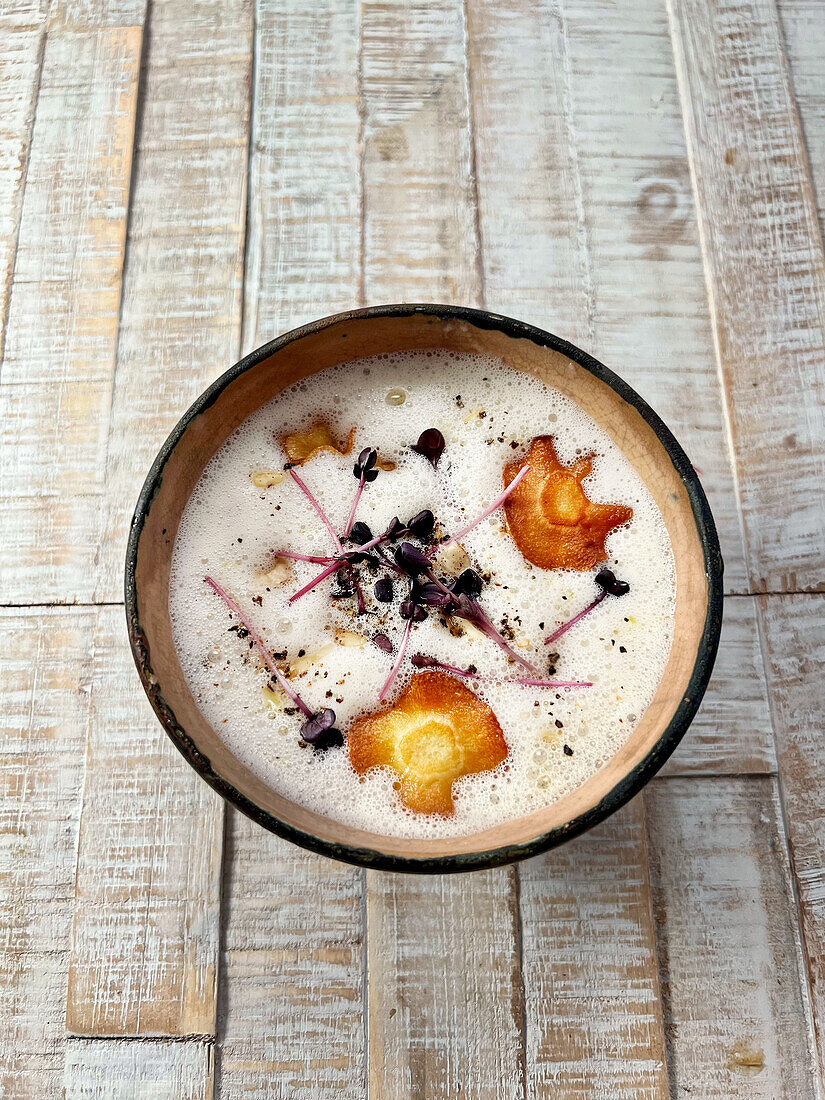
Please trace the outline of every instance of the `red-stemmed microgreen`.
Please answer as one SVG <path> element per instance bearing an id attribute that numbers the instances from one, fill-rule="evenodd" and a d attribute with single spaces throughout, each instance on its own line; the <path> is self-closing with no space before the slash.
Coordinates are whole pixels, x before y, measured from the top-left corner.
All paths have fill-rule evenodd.
<path id="1" fill-rule="evenodd" d="M 439 669 L 460 677 L 471 679 L 481 682 L 498 683 L 504 684 L 509 683 L 525 686 L 553 689 L 567 689 L 592 687 L 594 683 L 585 681 L 564 681 L 536 678 L 525 678 L 499 677 L 479 674 L 474 665 L 466 669 L 445 663 L 433 657 L 421 653 L 412 655 L 410 661 L 413 666 L 420 669 Z"/>
<path id="2" fill-rule="evenodd" d="M 377 459 L 377 453 L 375 449 L 365 448 L 359 454 L 358 459 L 353 468 L 353 472 L 359 481 L 358 488 L 345 526 L 344 537 L 349 536 L 353 525 L 355 515 L 365 484 L 370 483 L 376 479 L 379 471 L 376 467 Z"/>
<path id="3" fill-rule="evenodd" d="M 316 564 L 329 564 L 337 559 L 330 556 L 310 555 L 284 550 L 275 551 L 274 556 L 288 559 Z"/>
<path id="4" fill-rule="evenodd" d="M 302 712 L 306 718 L 312 718 L 313 712 L 304 702 L 275 663 L 274 658 L 257 630 L 231 595 L 210 576 L 204 576 L 204 582 L 209 585 L 244 627 L 267 667 L 285 693 Z"/>
<path id="5" fill-rule="evenodd" d="M 609 568 L 604 568 L 595 576 L 595 581 L 601 590 L 591 603 L 565 623 L 559 627 L 545 639 L 545 644 L 550 644 L 562 636 L 588 615 L 609 595 L 619 597 L 625 595 L 629 590 L 629 584 L 616 578 L 615 574 Z"/>
<path id="6" fill-rule="evenodd" d="M 308 582 L 290 597 L 288 602 L 292 604 L 323 581 L 327 577 L 338 571 L 342 565 L 342 560 L 336 558 L 323 570 L 318 575 Z"/>
<path id="7" fill-rule="evenodd" d="M 409 642 L 413 619 L 411 617 L 407 619 L 397 657 L 389 674 L 379 694 L 379 702 L 383 702 L 391 687 L 397 675 L 403 661 Z"/>
<path id="8" fill-rule="evenodd" d="M 290 467 L 288 471 L 295 482 L 305 495 L 328 531 L 339 554 L 343 553 L 343 548 L 339 538 L 335 530 L 326 514 L 306 484 L 296 472 L 294 468 Z"/>
<path id="9" fill-rule="evenodd" d="M 525 465 L 496 499 L 477 517 L 458 532 L 430 549 L 428 552 L 431 556 L 437 553 L 440 549 L 460 540 L 502 506 L 504 502 L 526 476 L 530 468 L 529 465 Z"/>

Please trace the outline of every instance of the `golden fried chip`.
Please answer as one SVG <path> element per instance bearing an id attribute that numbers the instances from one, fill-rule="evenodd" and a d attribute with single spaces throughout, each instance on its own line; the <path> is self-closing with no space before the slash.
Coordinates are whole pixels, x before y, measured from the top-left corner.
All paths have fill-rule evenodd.
<path id="1" fill-rule="evenodd" d="M 400 796 L 405 805 L 419 813 L 453 814 L 452 784 L 457 778 L 493 769 L 507 757 L 508 750 L 501 728 L 491 708 L 456 678 L 440 671 L 425 671 L 415 675 L 409 685 L 392 706 L 357 719 L 347 733 L 347 747 L 352 765 L 360 775 L 375 766 L 389 766 L 399 774 Z"/>
<path id="2" fill-rule="evenodd" d="M 284 450 L 290 463 L 297 465 L 303 465 L 321 451 L 331 451 L 344 456 L 349 455 L 352 450 L 356 428 L 350 430 L 346 443 L 339 443 L 333 435 L 330 425 L 325 420 L 318 420 L 308 428 L 285 434 L 280 437 L 280 443 Z"/>
<path id="3" fill-rule="evenodd" d="M 508 529 L 522 555 L 533 564 L 546 569 L 562 568 L 587 571 L 606 559 L 605 539 L 616 528 L 630 521 L 633 513 L 631 508 L 620 505 L 593 503 L 586 495 L 580 483 L 592 470 L 592 455 L 580 457 L 570 468 L 560 464 L 550 435 L 535 437 L 525 458 L 505 466 L 504 487 L 508 486 L 525 464 L 529 464 L 530 471 L 503 503 Z"/>

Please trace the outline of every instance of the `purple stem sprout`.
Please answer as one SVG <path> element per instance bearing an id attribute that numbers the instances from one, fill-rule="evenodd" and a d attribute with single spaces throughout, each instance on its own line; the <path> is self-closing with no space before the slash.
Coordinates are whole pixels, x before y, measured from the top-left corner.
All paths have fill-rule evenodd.
<path id="1" fill-rule="evenodd" d="M 545 639 L 545 645 L 550 644 L 563 635 L 596 608 L 607 595 L 607 591 L 601 591 L 589 605 L 567 622 L 558 627 L 554 632 Z"/>
<path id="2" fill-rule="evenodd" d="M 471 617 L 461 616 L 467 618 L 514 660 L 534 676 L 539 676 L 536 668 L 511 647 L 496 628 L 478 602 L 474 600 L 470 600 L 474 613 Z"/>
<path id="3" fill-rule="evenodd" d="M 294 468 L 290 468 L 289 472 L 292 478 L 303 492 L 327 529 L 339 554 L 343 552 L 343 548 L 339 538 L 328 517 L 306 484 L 295 471 Z"/>
<path id="4" fill-rule="evenodd" d="M 229 610 L 234 614 L 245 629 L 264 661 L 267 667 L 285 693 L 302 712 L 307 719 L 313 718 L 313 712 L 304 702 L 275 663 L 274 659 L 259 633 L 234 599 L 211 576 L 205 576 L 204 580 L 222 600 Z"/>
<path id="5" fill-rule="evenodd" d="M 431 555 L 437 553 L 439 549 L 459 540 L 482 522 L 498 509 L 526 476 L 530 468 L 529 464 L 525 465 L 514 478 L 503 492 L 474 520 L 458 532 L 439 544 L 433 547 L 427 552 Z"/>
<path id="6" fill-rule="evenodd" d="M 353 525 L 357 508 L 364 489 L 365 481 L 365 471 L 362 471 L 359 479 L 359 483 L 345 527 L 344 532 L 344 537 L 349 536 Z"/>
<path id="7" fill-rule="evenodd" d="M 407 620 L 399 649 L 397 658 L 383 686 L 379 695 L 379 702 L 383 702 L 391 686 L 397 675 L 404 658 L 409 641 L 412 625 L 412 617 Z"/>
<path id="8" fill-rule="evenodd" d="M 332 563 L 335 559 L 329 556 L 309 555 L 283 550 L 275 551 L 275 557 L 281 557 L 292 560 L 326 565 Z"/>
<path id="9" fill-rule="evenodd" d="M 342 561 L 336 558 L 319 574 L 296 592 L 290 597 L 288 602 L 291 604 L 315 587 L 327 577 L 336 572 L 342 566 Z"/>

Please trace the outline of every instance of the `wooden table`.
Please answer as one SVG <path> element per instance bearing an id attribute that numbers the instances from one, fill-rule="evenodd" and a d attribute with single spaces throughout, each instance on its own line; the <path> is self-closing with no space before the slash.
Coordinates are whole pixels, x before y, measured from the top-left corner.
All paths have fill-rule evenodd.
<path id="1" fill-rule="evenodd" d="M 610 1098 L 820 1098 L 825 1035 L 825 294 L 822 229 L 825 194 L 825 2 L 817 0 L 593 0 L 258 0 L 65 0 L 4 0 L 0 9 L 0 547 L 0 657 L 5 733 L 0 750 L 0 1096 L 227 1098 Z M 619 814 L 571 845 L 515 868 L 444 879 L 368 873 L 303 853 L 226 808 L 186 766 L 160 731 L 139 688 L 125 640 L 121 575 L 127 526 L 138 488 L 158 445 L 193 398 L 243 352 L 310 318 L 360 304 L 402 300 L 475 303 L 537 323 L 590 349 L 634 385 L 667 419 L 699 468 L 722 534 L 728 598 L 719 665 L 697 722 L 661 776 Z"/>

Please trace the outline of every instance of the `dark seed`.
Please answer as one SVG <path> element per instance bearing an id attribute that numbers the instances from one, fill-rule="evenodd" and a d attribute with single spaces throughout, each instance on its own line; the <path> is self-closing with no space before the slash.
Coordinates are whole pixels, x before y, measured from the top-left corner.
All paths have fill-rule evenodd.
<path id="1" fill-rule="evenodd" d="M 313 744 L 317 742 L 321 734 L 332 728 L 335 722 L 335 712 L 330 708 L 325 708 L 306 720 L 300 727 L 300 732 L 303 739 L 309 743 Z"/>
<path id="2" fill-rule="evenodd" d="M 435 517 L 431 510 L 427 509 L 420 512 L 408 521 L 407 527 L 411 534 L 420 539 L 426 539 L 433 531 L 435 523 Z"/>
<path id="3" fill-rule="evenodd" d="M 366 523 L 360 521 L 353 524 L 349 537 L 350 541 L 357 545 L 362 545 L 367 542 L 372 540 L 373 536 L 371 529 Z"/>
<path id="4" fill-rule="evenodd" d="M 435 468 L 445 448 L 445 441 L 442 433 L 437 428 L 430 428 L 421 433 L 417 442 L 411 449 L 429 460 L 434 469 Z"/>
<path id="5" fill-rule="evenodd" d="M 467 595 L 471 598 L 476 598 L 481 594 L 482 586 L 482 581 L 478 574 L 472 569 L 465 569 L 459 576 L 452 586 L 452 590 L 457 594 Z"/>
<path id="6" fill-rule="evenodd" d="M 394 652 L 394 647 L 391 641 L 387 635 L 383 633 L 376 633 L 373 637 L 373 641 L 379 649 L 386 653 L 391 654 Z"/>
<path id="7" fill-rule="evenodd" d="M 338 729 L 333 727 L 322 732 L 319 736 L 317 740 L 312 743 L 313 747 L 316 752 L 326 752 L 329 748 L 342 747 L 344 743 L 344 738 L 342 732 Z"/>
<path id="8" fill-rule="evenodd" d="M 566 744 L 563 747 L 564 754 L 568 756 L 573 756 L 573 751 L 571 747 Z"/>
<path id="9" fill-rule="evenodd" d="M 378 580 L 374 586 L 374 592 L 376 599 L 383 603 L 391 603 L 394 593 L 392 580 L 388 576 Z"/>
<path id="10" fill-rule="evenodd" d="M 395 552 L 395 559 L 400 568 L 414 577 L 430 569 L 430 560 L 422 551 L 409 542 L 402 542 Z"/>
<path id="11" fill-rule="evenodd" d="M 595 581 L 598 586 L 609 595 L 619 597 L 624 595 L 628 592 L 630 587 L 628 583 L 617 579 L 613 571 L 607 568 L 603 568 L 595 577 Z"/>

